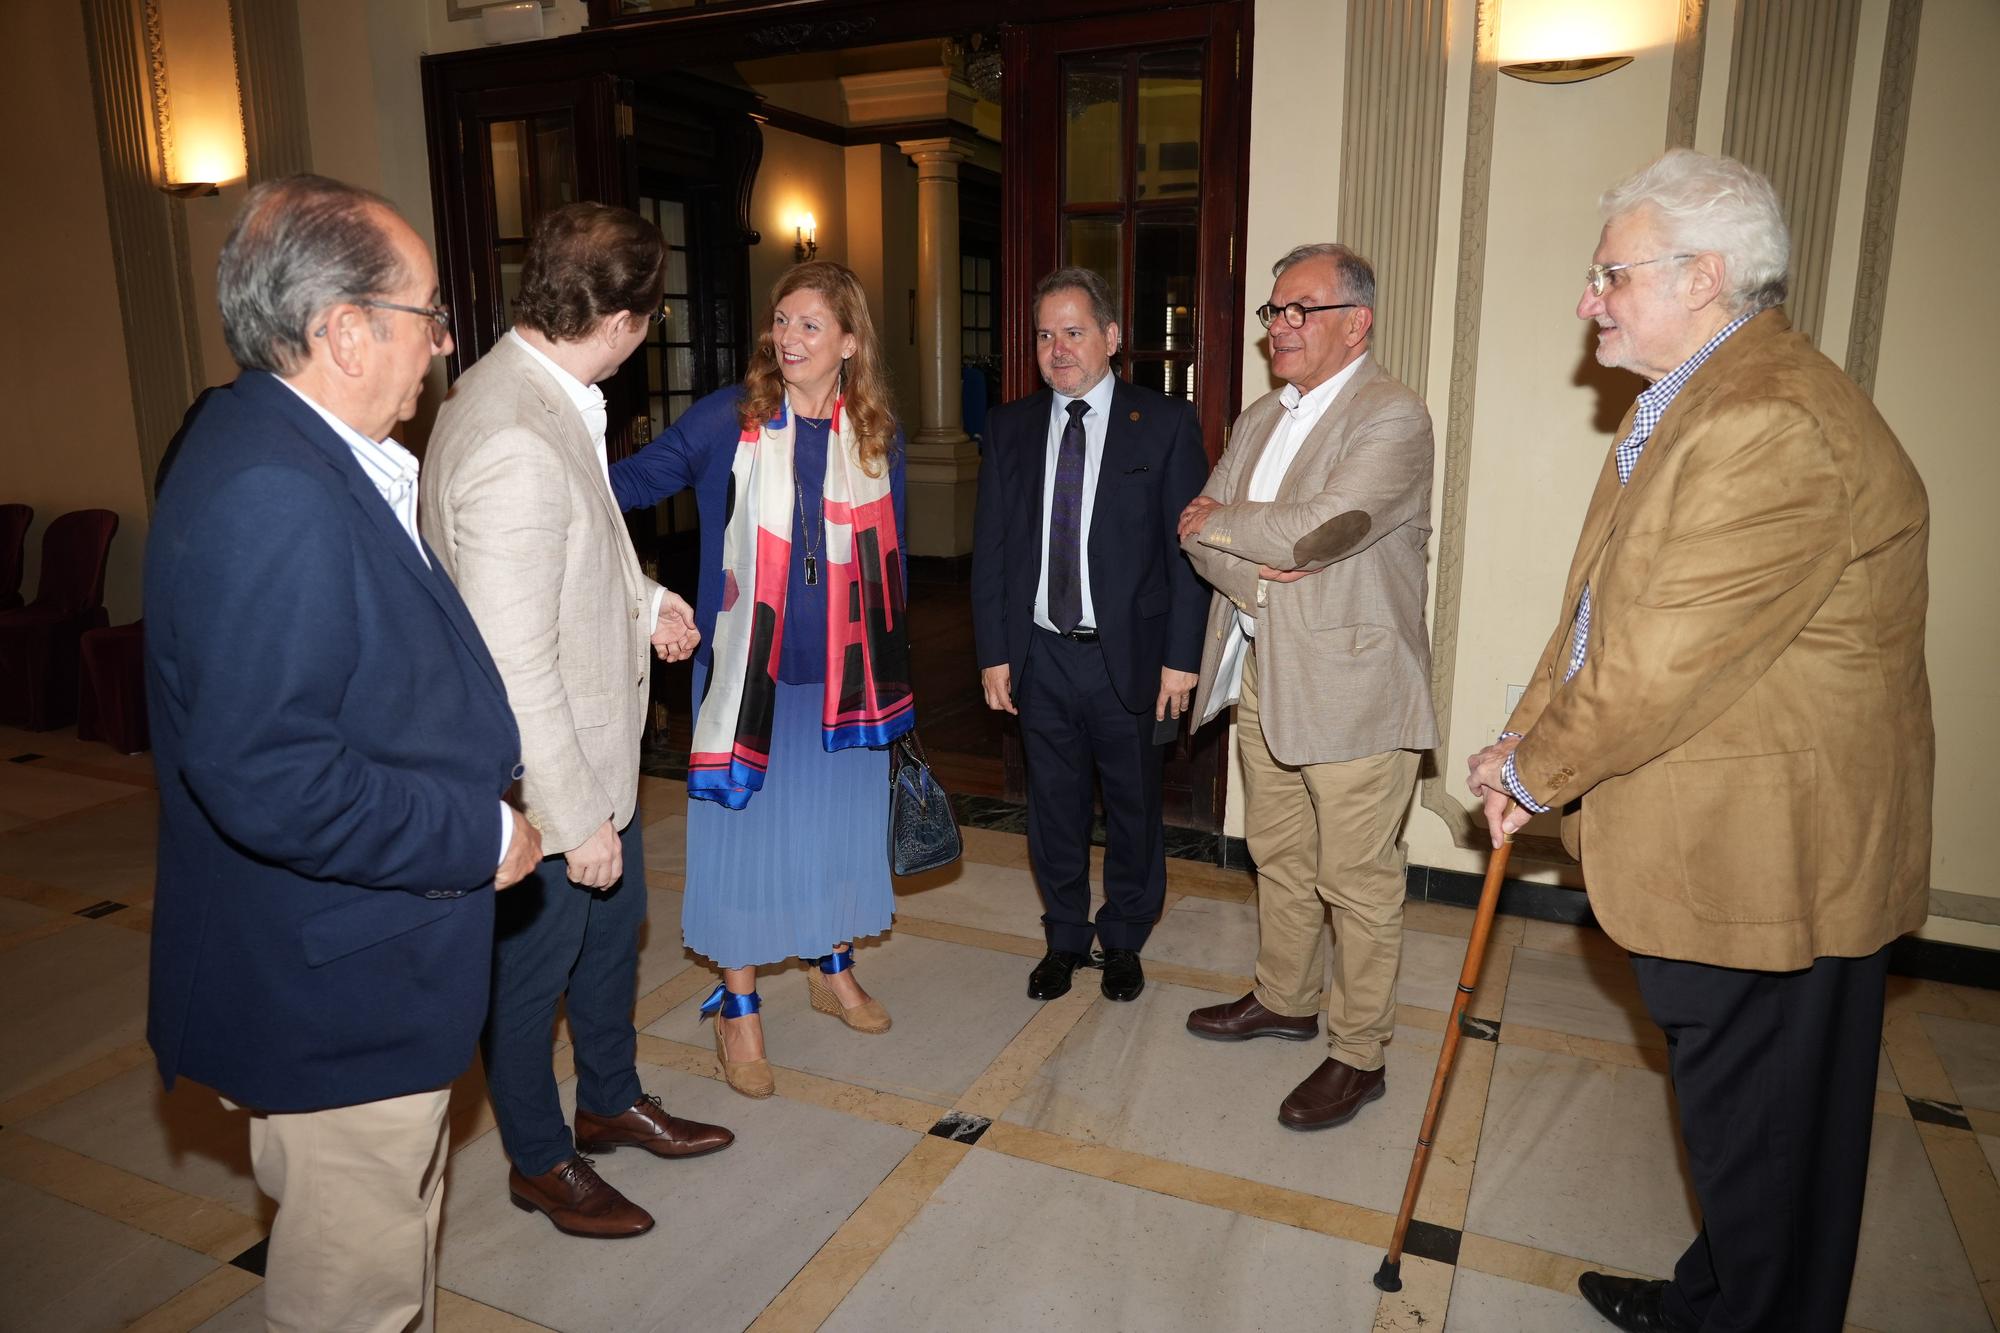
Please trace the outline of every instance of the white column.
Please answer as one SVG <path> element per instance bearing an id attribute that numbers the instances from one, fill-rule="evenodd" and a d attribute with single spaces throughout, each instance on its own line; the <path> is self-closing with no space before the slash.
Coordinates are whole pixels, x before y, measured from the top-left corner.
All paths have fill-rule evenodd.
<path id="1" fill-rule="evenodd" d="M 954 556 L 970 552 L 979 452 L 963 431 L 961 403 L 961 300 L 958 166 L 972 155 L 972 145 L 947 137 L 898 142 L 899 149 L 911 158 L 918 168 L 918 427 L 908 434 L 908 544 L 913 555 Z"/>

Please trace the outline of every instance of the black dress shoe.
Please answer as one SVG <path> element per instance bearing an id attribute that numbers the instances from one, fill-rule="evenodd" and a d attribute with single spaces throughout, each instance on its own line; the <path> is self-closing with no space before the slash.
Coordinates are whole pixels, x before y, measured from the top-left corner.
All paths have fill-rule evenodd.
<path id="1" fill-rule="evenodd" d="M 1050 950 L 1034 968 L 1028 981 L 1027 994 L 1030 999 L 1046 1001 L 1060 997 L 1071 989 L 1072 975 L 1077 968 L 1088 965 L 1088 960 L 1081 954 L 1066 951 Z"/>
<path id="2" fill-rule="evenodd" d="M 1106 949 L 1103 954 L 1101 992 L 1109 1000 L 1124 1002 L 1134 1000 L 1144 988 L 1145 980 L 1138 951 L 1125 949 Z"/>
<path id="3" fill-rule="evenodd" d="M 1614 1326 L 1629 1333 L 1679 1333 L 1687 1327 L 1668 1314 L 1664 1304 L 1665 1281 L 1617 1277 L 1588 1270 L 1579 1276 L 1578 1288 L 1588 1303 Z"/>

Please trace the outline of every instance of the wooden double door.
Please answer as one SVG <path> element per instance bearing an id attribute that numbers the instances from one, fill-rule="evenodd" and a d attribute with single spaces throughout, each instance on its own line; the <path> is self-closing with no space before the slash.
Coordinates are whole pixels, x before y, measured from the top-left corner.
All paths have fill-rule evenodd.
<path id="1" fill-rule="evenodd" d="M 761 312 L 748 288 L 749 246 L 767 242 L 748 224 L 765 108 L 752 89 L 689 72 L 774 54 L 986 31 L 1000 39 L 1003 117 L 997 349 L 1004 399 L 1036 388 L 1029 297 L 1038 276 L 1072 262 L 1099 269 L 1119 294 L 1125 349 L 1116 373 L 1194 404 L 1211 461 L 1219 456 L 1239 397 L 1243 298 L 1240 259 L 1247 143 L 1249 4 L 1236 0 L 1163 7 L 1131 0 L 1016 0 L 996 25 L 991 5 L 952 0 L 923 3 L 745 3 L 657 13 L 593 12 L 593 27 L 578 37 L 427 58 L 424 79 L 443 285 L 459 320 L 454 376 L 504 334 L 528 230 L 541 212 L 576 198 L 626 204 L 659 221 L 673 251 L 668 312 L 653 341 L 606 386 L 614 458 L 643 444 L 697 395 L 738 380 Z M 1175 746 L 1166 775 L 1166 817 L 1180 826 L 1219 831 L 1226 793 L 1226 728 L 1217 724 Z M 637 536 L 689 535 L 691 511 L 662 510 Z"/>

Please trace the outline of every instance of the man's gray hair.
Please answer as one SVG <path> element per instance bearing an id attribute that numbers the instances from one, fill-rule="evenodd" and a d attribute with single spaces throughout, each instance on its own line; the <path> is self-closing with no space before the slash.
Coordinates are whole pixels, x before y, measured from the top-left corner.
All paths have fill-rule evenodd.
<path id="1" fill-rule="evenodd" d="M 1100 330 L 1118 322 L 1117 299 L 1105 278 L 1094 270 L 1076 265 L 1054 270 L 1036 284 L 1031 305 L 1031 315 L 1038 318 L 1040 306 L 1044 298 L 1058 291 L 1074 289 L 1083 291 L 1087 296 Z"/>
<path id="2" fill-rule="evenodd" d="M 1787 292 L 1789 233 L 1780 202 L 1767 177 L 1736 160 L 1675 147 L 1631 177 L 1605 191 L 1598 203 L 1603 222 L 1642 210 L 1650 210 L 1672 254 L 1716 253 L 1723 260 L 1734 313 L 1753 313 L 1783 303 Z"/>
<path id="3" fill-rule="evenodd" d="M 1334 261 L 1339 287 L 1338 295 L 1346 302 L 1373 309 L 1376 301 L 1376 283 L 1374 271 L 1370 262 L 1348 247 L 1337 243 L 1316 243 L 1297 246 L 1279 259 L 1273 266 L 1273 276 L 1277 277 L 1298 264 L 1317 258 L 1326 258 Z"/>
<path id="4" fill-rule="evenodd" d="M 244 370 L 265 370 L 282 376 L 294 373 L 310 358 L 311 324 L 331 306 L 387 293 L 409 278 L 381 221 L 381 212 L 394 213 L 392 204 L 370 191 L 320 176 L 301 174 L 261 183 L 251 190 L 222 248 L 218 265 L 218 296 L 225 339 L 233 357 Z"/>

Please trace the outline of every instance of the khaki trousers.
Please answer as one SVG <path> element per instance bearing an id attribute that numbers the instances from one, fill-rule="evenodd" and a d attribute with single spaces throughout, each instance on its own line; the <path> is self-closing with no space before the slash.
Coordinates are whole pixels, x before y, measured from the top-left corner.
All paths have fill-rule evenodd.
<path id="1" fill-rule="evenodd" d="M 1253 647 L 1245 662 L 1237 715 L 1248 849 L 1257 866 L 1260 943 L 1254 995 L 1267 1009 L 1290 1018 L 1315 1015 L 1325 994 L 1329 1057 L 1366 1072 L 1384 1066 L 1383 1044 L 1392 1037 L 1405 893 L 1405 853 L 1397 837 L 1415 786 L 1420 757 L 1416 751 L 1399 750 L 1349 761 L 1293 766 L 1282 764 L 1270 753 L 1261 725 L 1257 694 L 1257 657 Z M 1326 956 L 1324 925 L 1330 912 L 1333 938 L 1332 990 L 1325 993 Z"/>
<path id="2" fill-rule="evenodd" d="M 259 1187 L 279 1204 L 270 1238 L 264 1287 L 267 1326 L 272 1330 L 308 1330 L 345 1333 L 428 1333 L 434 1326 L 436 1248 L 446 1162 L 448 1088 L 314 1113 L 254 1114 L 251 1123 L 251 1161 Z"/>

